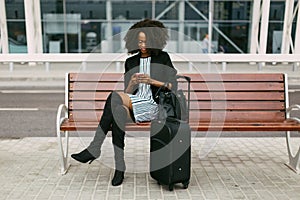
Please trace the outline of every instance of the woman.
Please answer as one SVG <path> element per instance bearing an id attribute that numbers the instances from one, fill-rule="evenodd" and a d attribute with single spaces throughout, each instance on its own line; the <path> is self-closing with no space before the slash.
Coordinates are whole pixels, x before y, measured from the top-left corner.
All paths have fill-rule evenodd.
<path id="1" fill-rule="evenodd" d="M 101 147 L 107 133 L 111 128 L 112 132 L 112 138 L 114 146 L 115 170 L 114 176 L 112 180 L 112 185 L 115 186 L 122 184 L 124 177 L 124 173 L 126 168 L 124 158 L 124 148 L 125 126 L 127 119 L 131 119 L 137 123 L 154 120 L 157 116 L 158 112 L 158 103 L 157 92 L 160 87 L 171 89 L 177 89 L 176 75 L 177 71 L 173 66 L 168 54 L 162 50 L 166 44 L 168 37 L 168 32 L 164 25 L 160 22 L 155 20 L 145 19 L 133 25 L 127 33 L 124 39 L 126 43 L 125 46 L 130 54 L 136 54 L 125 60 L 125 69 L 124 80 L 125 88 L 124 93 L 120 92 L 112 92 L 108 97 L 104 109 L 103 114 L 101 118 L 93 140 L 87 148 L 78 154 L 72 154 L 71 157 L 82 163 L 91 162 L 100 156 L 101 152 Z"/>

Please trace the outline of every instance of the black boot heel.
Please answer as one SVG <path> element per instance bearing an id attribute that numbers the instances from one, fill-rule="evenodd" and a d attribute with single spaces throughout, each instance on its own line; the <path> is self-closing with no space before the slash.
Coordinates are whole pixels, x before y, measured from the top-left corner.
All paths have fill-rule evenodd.
<path id="1" fill-rule="evenodd" d="M 71 157 L 76 160 L 82 163 L 87 163 L 88 161 L 90 165 L 96 158 L 86 149 L 77 154 L 72 154 Z"/>
<path id="2" fill-rule="evenodd" d="M 93 160 L 90 160 L 88 164 L 90 164 L 96 159 L 91 159 Z"/>

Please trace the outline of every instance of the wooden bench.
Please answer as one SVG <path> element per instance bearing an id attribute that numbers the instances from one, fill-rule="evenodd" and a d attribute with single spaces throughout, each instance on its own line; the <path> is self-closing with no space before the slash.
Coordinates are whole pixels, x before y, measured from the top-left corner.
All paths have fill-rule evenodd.
<path id="1" fill-rule="evenodd" d="M 190 120 L 190 124 L 192 131 L 236 131 L 248 133 L 246 131 L 286 131 L 286 135 L 289 158 L 288 166 L 296 172 L 299 172 L 300 149 L 295 156 L 291 149 L 291 142 L 290 131 L 300 131 L 300 119 L 290 117 L 291 110 L 300 110 L 300 106 L 296 105 L 289 107 L 287 78 L 285 74 L 183 74 L 191 77 L 191 89 Z M 68 160 L 68 131 L 95 131 L 99 121 L 105 101 L 109 93 L 113 90 L 123 91 L 123 74 L 119 73 L 70 73 L 66 75 L 65 94 L 65 104 L 60 105 L 57 114 L 57 133 L 62 174 L 66 173 L 69 167 Z M 131 124 L 127 124 L 126 129 L 129 131 L 148 131 L 151 123 L 145 123 L 141 125 Z M 187 88 L 186 84 L 179 84 L 185 91 Z"/>

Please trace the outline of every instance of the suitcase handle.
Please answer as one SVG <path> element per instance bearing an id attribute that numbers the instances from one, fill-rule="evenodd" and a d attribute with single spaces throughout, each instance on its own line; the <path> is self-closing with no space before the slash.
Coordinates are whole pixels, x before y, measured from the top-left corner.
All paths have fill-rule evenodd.
<path id="1" fill-rule="evenodd" d="M 179 79 L 185 79 L 188 83 L 188 98 L 187 102 L 188 106 L 187 104 L 188 108 L 188 117 L 187 122 L 189 122 L 189 118 L 190 106 L 190 87 L 191 77 L 183 75 L 176 75 L 176 78 Z"/>
<path id="2" fill-rule="evenodd" d="M 187 76 L 183 75 L 176 75 L 176 78 L 179 79 L 181 78 L 186 80 L 186 81 L 190 83 L 191 82 L 191 78 Z"/>

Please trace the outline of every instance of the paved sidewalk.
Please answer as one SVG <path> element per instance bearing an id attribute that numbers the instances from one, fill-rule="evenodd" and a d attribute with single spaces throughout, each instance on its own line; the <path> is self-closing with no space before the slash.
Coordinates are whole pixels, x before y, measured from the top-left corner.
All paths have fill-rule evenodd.
<path id="1" fill-rule="evenodd" d="M 204 157 L 203 152 L 209 144 L 215 144 L 216 140 L 211 138 L 192 138 L 192 167 L 191 182 L 188 189 L 182 189 L 179 183 L 171 193 L 165 186 L 159 186 L 150 176 L 147 170 L 149 163 L 149 137 L 126 137 L 126 163 L 128 168 L 123 185 L 114 188 L 110 183 L 113 172 L 111 158 L 113 154 L 110 137 L 105 141 L 101 159 L 94 162 L 90 165 L 76 162 L 71 159 L 71 166 L 68 173 L 63 176 L 59 175 L 59 162 L 56 138 L 31 137 L 19 139 L 0 139 L 0 200 L 9 199 L 36 200 L 51 199 L 55 200 L 64 199 L 102 199 L 108 200 L 123 199 L 134 199 L 138 200 L 151 199 L 193 199 L 197 200 L 206 199 L 278 199 L 283 200 L 292 199 L 296 200 L 300 199 L 300 177 L 284 165 L 288 159 L 285 138 L 281 137 L 269 138 L 219 138 L 214 148 Z M 92 138 L 70 137 L 71 153 L 82 150 L 84 142 L 88 142 Z M 295 146 L 300 143 L 300 138 L 295 138 Z"/>

